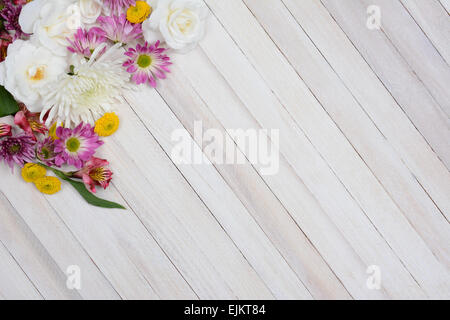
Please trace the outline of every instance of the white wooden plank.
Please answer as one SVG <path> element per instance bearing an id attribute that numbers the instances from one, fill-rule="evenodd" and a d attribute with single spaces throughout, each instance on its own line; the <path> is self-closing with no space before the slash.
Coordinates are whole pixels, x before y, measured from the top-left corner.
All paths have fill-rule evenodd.
<path id="1" fill-rule="evenodd" d="M 448 218 L 450 210 L 450 203 L 448 196 L 450 189 L 450 174 L 448 170 L 432 151 L 424 139 L 407 118 L 395 101 L 354 47 L 321 3 L 308 0 L 299 2 L 288 0 L 283 0 L 288 8 L 312 39 L 315 44 L 349 89 L 410 170 L 443 213 Z M 338 56 L 337 52 L 342 52 Z"/>
<path id="2" fill-rule="evenodd" d="M 335 0 L 236 0 L 220 1 L 204 0 L 213 11 L 207 36 L 199 48 L 185 56 L 174 55 L 173 73 L 156 91 L 146 88 L 127 95 L 129 104 L 117 105 L 122 127 L 117 134 L 107 139 L 99 154 L 110 160 L 115 175 L 112 187 L 99 195 L 127 204 L 131 211 L 104 210 L 88 206 L 68 184 L 56 196 L 42 196 L 32 185 L 22 182 L 18 169 L 13 176 L 5 165 L 0 168 L 0 298 L 57 299 L 228 299 L 317 298 L 321 299 L 450 298 L 449 208 L 450 176 L 448 169 L 450 155 L 448 71 L 448 22 L 444 9 L 449 1 L 387 0 L 339 3 Z M 213 128 L 223 133 L 228 129 L 280 129 L 280 168 L 277 175 L 263 176 L 260 164 L 173 165 L 169 156 L 175 142 L 170 139 L 172 131 L 184 127 L 193 137 L 195 120 L 202 120 L 205 129 Z M 382 8 L 383 30 L 372 32 L 365 28 L 367 5 L 374 3 Z M 82 291 L 67 290 L 65 270 L 70 265 L 82 266 Z M 379 265 L 382 275 L 381 290 L 370 290 L 366 285 L 368 265 Z M 239 154 L 246 146 L 237 144 Z"/>
<path id="3" fill-rule="evenodd" d="M 316 110 L 320 107 L 289 65 L 281 59 L 274 45 L 255 21 L 250 18 L 251 14 L 241 2 L 231 0 L 226 2 L 214 2 L 208 3 L 231 33 L 237 43 L 277 95 L 285 107 L 293 114 L 300 101 L 317 105 L 317 109 L 303 107 L 302 114 L 297 118 L 302 128 L 331 167 L 331 171 L 326 165 L 322 166 L 320 157 L 314 154 L 315 150 L 307 151 L 308 142 L 296 144 L 294 136 L 281 131 L 280 149 L 317 197 L 323 206 L 329 206 L 330 213 L 336 214 L 336 207 L 344 208 L 347 216 L 353 211 L 352 223 L 360 223 L 362 228 L 367 227 L 368 233 L 373 222 L 378 230 L 425 290 L 430 294 L 440 294 L 439 289 L 443 288 L 441 280 L 448 275 L 444 267 L 438 262 L 433 254 L 411 226 L 408 221 L 365 165 L 339 130 L 325 121 L 312 121 L 308 116 L 317 117 Z M 243 64 L 229 44 L 224 46 L 226 36 L 216 36 L 213 41 L 210 36 L 202 44 L 209 57 L 224 75 L 230 84 L 256 118 L 267 127 L 291 128 L 296 126 L 287 116 L 280 104 L 271 94 L 271 90 L 264 87 L 263 83 L 257 80 L 256 72 Z M 312 172 L 321 178 L 328 190 L 322 188 L 312 180 Z M 333 188 L 333 194 L 339 194 L 339 200 L 335 202 L 329 197 L 330 188 Z M 305 173 L 307 155 L 314 164 Z M 431 266 L 440 276 L 423 271 Z M 357 202 L 359 206 L 354 206 L 353 198 L 347 198 L 347 188 Z M 334 175 L 334 171 L 347 187 L 341 190 L 340 182 Z M 217 52 L 224 52 L 229 59 L 224 59 Z M 283 118 L 287 123 L 282 125 L 277 118 Z M 239 71 L 233 69 L 232 65 L 239 66 Z M 242 21 L 239 28 L 234 21 Z M 289 143 L 289 148 L 282 150 Z M 374 237 L 380 236 L 375 232 Z M 426 256 L 427 264 L 423 261 Z M 278 108 L 280 114 L 275 113 Z M 368 216 L 372 221 L 366 220 Z"/>
<path id="4" fill-rule="evenodd" d="M 238 76 L 245 79 L 234 79 L 235 88 L 241 96 L 246 94 L 252 97 L 245 100 L 246 106 L 251 106 L 253 113 L 257 107 L 260 114 L 265 114 L 265 128 L 282 128 L 280 146 L 284 155 L 290 159 L 290 163 L 313 193 L 315 197 L 319 197 L 321 204 L 332 220 L 344 232 L 346 237 L 356 236 L 351 231 L 357 229 L 366 230 L 357 235 L 366 238 L 350 241 L 360 255 L 365 256 L 362 260 L 371 260 L 384 261 L 387 268 L 400 269 L 392 272 L 398 275 L 397 279 L 392 281 L 408 281 L 412 280 L 385 243 L 367 221 L 364 215 L 348 195 L 345 190 L 314 149 L 306 139 L 290 128 L 297 126 L 289 120 L 289 116 L 283 115 L 287 123 L 283 123 L 278 114 L 282 108 L 271 96 L 266 93 L 271 91 L 264 88 L 247 63 L 242 61 L 239 54 L 235 52 L 234 46 L 227 43 L 221 44 L 219 39 L 228 39 L 221 28 L 210 26 L 210 34 L 201 45 L 208 49 L 208 58 L 213 59 L 211 52 L 221 52 L 235 68 L 228 66 Z M 193 62 L 206 61 L 205 56 L 190 54 L 190 63 L 177 62 L 192 81 L 195 88 L 224 125 L 229 128 L 258 128 L 248 111 L 218 74 L 207 65 L 202 66 L 201 73 L 196 72 L 188 65 Z M 288 187 L 288 194 L 295 190 L 305 189 L 297 184 L 294 179 L 283 176 L 283 181 Z M 374 251 L 364 250 L 358 245 L 362 245 L 371 243 L 378 248 Z M 309 234 L 306 230 L 309 226 L 305 226 L 299 223 L 317 247 L 315 235 Z M 316 220 L 315 227 L 325 224 Z M 377 256 L 379 252 L 385 252 L 377 259 L 371 255 Z M 225 68 L 220 66 L 221 72 L 226 74 Z M 420 291 L 417 287 L 418 291 L 410 293 L 421 295 Z M 327 185 L 327 189 L 319 187 Z M 416 285 L 411 281 L 412 288 Z M 290 179 L 294 181 L 289 185 Z M 274 124 L 274 119 L 279 122 Z M 322 237 L 326 232 L 321 232 Z M 367 257 L 368 252 L 371 257 Z M 255 82 L 258 86 L 254 87 Z M 394 283 L 389 281 L 390 285 Z"/>
<path id="5" fill-rule="evenodd" d="M 411 68 L 391 42 L 382 31 L 367 29 L 365 21 L 361 17 L 366 15 L 365 11 L 366 7 L 361 2 L 349 1 L 343 3 L 330 0 L 322 1 L 333 17 L 337 21 L 360 52 L 414 124 L 448 168 L 450 168 L 450 121 Z M 433 1 L 420 1 L 420 3 L 430 3 Z"/>
<path id="6" fill-rule="evenodd" d="M 3 299 L 12 300 L 25 299 L 40 300 L 42 297 L 30 281 L 11 255 L 6 249 L 0 241 L 0 295 Z"/>
<path id="7" fill-rule="evenodd" d="M 123 196 L 174 263 L 201 299 L 229 299 L 238 298 L 273 299 L 273 295 L 245 258 L 210 213 L 183 177 L 144 126 L 130 107 L 124 104 L 120 109 L 122 128 L 105 147 L 117 173 L 116 183 Z M 130 164 L 137 167 L 130 171 Z"/>
<path id="8" fill-rule="evenodd" d="M 405 7 L 413 18 L 440 53 L 448 64 L 450 63 L 450 19 L 448 13 L 443 8 L 439 1 L 409 0 L 401 0 L 401 2 Z"/>
<path id="9" fill-rule="evenodd" d="M 90 258 L 58 216 L 58 215 L 45 199 L 31 184 L 26 184 L 20 176 L 19 170 L 15 169 L 15 174 L 6 166 L 2 164 L 0 168 L 0 192 L 6 196 L 14 209 L 2 210 L 2 222 L 0 238 L 21 263 L 22 267 L 35 284 L 45 299 L 70 299 L 74 297 L 89 299 L 111 299 L 118 298 L 118 295 L 98 269 Z M 66 285 L 67 278 L 65 275 L 67 268 L 72 265 L 78 265 L 83 272 L 84 284 L 80 291 L 69 290 Z"/>
<path id="10" fill-rule="evenodd" d="M 292 218 L 252 166 L 247 162 L 243 164 L 214 164 L 217 169 L 261 227 L 308 288 L 312 295 L 318 299 L 342 299 L 350 297 L 347 292 L 326 263 L 297 226 Z M 211 129 L 219 130 L 226 135 L 225 129 L 217 120 L 180 71 L 174 70 L 170 77 L 159 86 L 158 90 L 171 109 L 187 130 L 194 136 L 194 121 L 202 121 L 204 130 Z M 236 152 L 243 154 L 238 148 Z"/>
<path id="11" fill-rule="evenodd" d="M 448 225 L 445 219 L 402 162 L 392 151 L 391 147 L 329 65 L 323 58 L 310 40 L 283 5 L 279 2 L 271 2 L 271 11 L 262 10 L 264 2 L 249 0 L 247 4 L 283 53 L 304 80 L 325 109 L 356 149 L 358 155 L 353 152 L 348 152 L 356 158 L 361 155 L 376 177 L 401 209 L 411 223 L 438 257 L 448 264 L 450 260 L 449 251 L 446 243 L 450 242 Z M 326 130 L 319 126 L 326 121 L 319 119 L 313 123 L 311 116 L 306 120 L 302 120 L 307 114 L 312 116 L 314 110 L 308 107 L 300 109 L 286 101 L 286 107 L 291 106 L 292 114 L 295 119 L 306 127 L 311 123 L 309 131 L 318 136 L 323 135 Z M 358 166 L 353 164 L 353 160 L 345 159 L 344 165 L 349 165 L 348 170 L 352 176 L 356 173 Z M 367 190 L 371 192 L 363 194 L 357 198 L 373 198 L 372 190 Z M 364 185 L 378 185 L 372 177 L 369 183 L 365 182 Z M 333 150 L 332 146 L 326 146 L 322 149 L 324 154 L 329 150 Z M 360 189 L 357 185 L 349 190 Z M 315 126 L 319 131 L 314 133 Z M 321 107 L 314 107 L 316 111 Z M 335 169 L 338 174 L 341 170 Z M 352 185 L 346 182 L 347 187 Z M 441 135 L 438 140 L 443 140 Z M 330 163 L 335 162 L 331 158 Z M 321 116 L 318 112 L 316 117 Z"/>
<path id="12" fill-rule="evenodd" d="M 382 29 L 408 63 L 414 70 L 447 115 L 450 116 L 450 92 L 445 84 L 450 83 L 450 68 L 448 64 L 434 46 L 400 2 L 401 1 L 381 0 L 363 0 L 362 2 L 366 8 L 370 5 L 376 5 L 380 7 L 382 12 Z M 442 25 L 441 29 L 448 29 L 447 25 Z M 446 43 L 441 43 L 448 48 L 448 38 Z"/>
<path id="13" fill-rule="evenodd" d="M 33 187 L 22 182 L 20 177 L 7 173 L 2 180 L 7 185 L 19 185 L 24 190 L 20 195 L 14 190 L 8 193 L 4 190 L 15 207 L 22 212 L 26 212 L 26 206 L 20 206 L 25 202 L 38 217 L 30 225 L 46 224 L 46 231 L 50 234 L 57 232 L 51 223 L 43 219 L 46 215 L 50 215 L 54 209 L 89 255 L 88 260 L 92 259 L 121 297 L 127 299 L 190 298 L 196 297 L 184 280 L 151 237 L 138 219 L 132 214 L 125 211 L 100 209 L 90 206 L 68 185 L 64 185 L 63 190 L 56 195 L 47 197 L 49 203 L 43 208 L 39 206 L 43 198 Z M 57 256 L 68 260 L 61 268 L 64 273 L 69 265 L 79 265 L 82 273 L 82 290 L 95 288 L 96 292 L 87 298 L 104 299 L 111 297 L 111 293 L 106 289 L 99 286 L 96 274 L 84 260 L 83 256 L 75 255 L 66 248 L 67 256 L 58 251 Z M 112 198 L 121 201 L 120 195 L 113 188 L 109 192 Z M 53 244 L 46 243 L 47 248 L 60 245 L 53 237 Z M 21 201 L 24 192 L 29 195 L 30 202 Z M 118 298 L 114 290 L 113 298 Z"/>
<path id="14" fill-rule="evenodd" d="M 39 241 L 28 228 L 16 211 L 10 204 L 3 194 L 0 193 L 0 216 L 2 222 L 0 226 L 0 240 L 21 265 L 22 270 L 27 273 L 27 277 L 31 279 L 41 294 L 47 299 L 81 299 L 81 295 L 76 291 L 69 290 L 66 285 L 67 278 L 64 272 L 66 271 L 60 269 Z"/>
<path id="15" fill-rule="evenodd" d="M 80 199 L 79 195 L 68 186 L 55 197 L 49 199 L 52 205 L 56 209 L 89 254 L 123 299 L 161 299 L 168 298 L 195 299 L 195 295 L 188 285 L 148 233 L 137 217 L 128 211 L 100 209 L 92 207 Z M 113 189 L 109 189 L 110 198 L 121 201 L 121 196 Z"/>
<path id="16" fill-rule="evenodd" d="M 308 299 L 313 298 L 289 266 L 220 175 L 210 163 L 201 163 L 199 164 L 181 164 L 177 166 L 180 171 L 211 212 L 265 283 L 278 299 Z M 182 126 L 156 91 L 147 87 L 142 87 L 138 92 L 126 96 L 127 100 L 164 150 L 169 156 L 178 142 L 171 140 L 171 134 L 176 130 L 181 130 Z M 193 152 L 202 153 L 197 144 Z M 190 142 L 194 146 L 192 137 Z"/>
<path id="17" fill-rule="evenodd" d="M 441 4 L 447 12 L 449 15 L 450 13 L 450 0 L 439 0 Z"/>

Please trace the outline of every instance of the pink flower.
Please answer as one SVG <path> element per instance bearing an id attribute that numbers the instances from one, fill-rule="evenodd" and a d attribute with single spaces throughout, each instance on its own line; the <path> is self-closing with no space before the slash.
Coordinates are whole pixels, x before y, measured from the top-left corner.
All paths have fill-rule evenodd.
<path id="1" fill-rule="evenodd" d="M 101 146 L 103 143 L 95 133 L 93 128 L 88 124 L 80 123 L 74 130 L 61 127 L 57 127 L 56 134 L 59 138 L 59 139 L 55 141 L 55 145 L 54 152 L 58 154 L 55 159 L 55 165 L 60 166 L 66 164 L 72 165 L 79 169 L 83 167 L 84 162 L 88 161 L 94 154 L 97 148 Z"/>
<path id="2" fill-rule="evenodd" d="M 27 162 L 32 162 L 34 157 L 34 147 L 35 143 L 32 138 L 26 135 L 19 135 L 10 137 L 0 140 L 0 160 L 4 160 L 13 170 L 15 164 L 22 166 Z"/>
<path id="3" fill-rule="evenodd" d="M 77 31 L 74 36 L 74 40 L 67 39 L 70 44 L 68 50 L 73 53 L 78 53 L 83 55 L 88 58 L 91 56 L 96 47 L 102 43 L 106 42 L 105 32 L 98 28 L 92 28 L 88 31 L 80 28 Z M 107 49 L 105 48 L 102 54 Z"/>
<path id="4" fill-rule="evenodd" d="M 0 137 L 12 136 L 12 127 L 10 125 L 6 124 L 0 123 Z"/>
<path id="5" fill-rule="evenodd" d="M 57 153 L 55 151 L 55 145 L 54 141 L 51 137 L 47 137 L 46 139 L 42 141 L 38 141 L 36 145 L 36 155 L 37 159 L 38 159 L 48 166 L 56 166 L 55 160 L 56 160 Z"/>
<path id="6" fill-rule="evenodd" d="M 15 114 L 14 120 L 15 124 L 21 128 L 28 135 L 35 141 L 37 141 L 36 136 L 35 138 L 35 133 L 45 134 L 48 130 L 44 124 L 39 120 L 40 117 L 40 113 L 32 113 L 26 108 L 24 104 L 20 104 L 20 111 Z"/>
<path id="7" fill-rule="evenodd" d="M 9 1 L 4 3 L 4 8 L 0 11 L 0 15 L 4 20 L 3 24 L 6 30 L 14 32 L 14 36 L 13 39 L 15 40 L 23 36 L 27 36 L 29 35 L 23 32 L 19 23 L 19 18 L 23 5 L 23 1 L 16 1 L 14 6 L 12 2 Z"/>
<path id="8" fill-rule="evenodd" d="M 169 57 L 163 53 L 168 49 L 158 47 L 160 43 L 158 40 L 154 45 L 149 45 L 147 41 L 143 46 L 137 44 L 136 48 L 131 48 L 124 54 L 131 58 L 122 65 L 127 68 L 127 72 L 133 74 L 132 80 L 137 84 L 143 84 L 147 82 L 153 87 L 156 87 L 156 78 L 162 79 L 166 79 L 166 73 L 170 72 L 168 66 L 172 64 Z"/>
<path id="9" fill-rule="evenodd" d="M 141 24 L 133 24 L 128 21 L 125 14 L 121 14 L 120 16 L 115 15 L 109 16 L 101 16 L 96 20 L 100 24 L 100 28 L 96 27 L 92 29 L 103 31 L 106 37 L 115 43 L 119 42 L 124 43 L 128 43 L 134 40 L 138 39 L 142 37 L 142 28 Z"/>
<path id="10" fill-rule="evenodd" d="M 109 165 L 108 161 L 94 157 L 92 157 L 85 165 L 81 170 L 72 175 L 77 178 L 82 179 L 87 189 L 91 191 L 92 193 L 96 193 L 96 185 L 100 185 L 105 189 L 109 186 L 113 173 L 106 167 Z"/>
<path id="11" fill-rule="evenodd" d="M 108 7 L 113 11 L 111 12 L 118 13 L 123 12 L 123 11 L 131 6 L 134 6 L 135 4 L 135 0 L 103 0 L 103 1 L 107 7 Z"/>

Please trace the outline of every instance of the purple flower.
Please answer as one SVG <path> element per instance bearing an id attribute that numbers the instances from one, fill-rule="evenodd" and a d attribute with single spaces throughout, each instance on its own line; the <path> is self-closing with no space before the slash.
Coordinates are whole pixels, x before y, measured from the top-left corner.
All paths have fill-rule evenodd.
<path id="1" fill-rule="evenodd" d="M 3 24 L 6 30 L 15 32 L 13 38 L 14 41 L 22 36 L 28 36 L 28 34 L 24 33 L 21 28 L 19 22 L 19 17 L 23 6 L 19 3 L 16 7 L 12 2 L 8 1 L 4 3 L 4 8 L 0 11 L 0 15 L 4 20 Z"/>
<path id="2" fill-rule="evenodd" d="M 96 21 L 100 24 L 100 28 L 97 27 L 93 28 L 99 32 L 102 31 L 106 34 L 106 37 L 114 42 L 128 43 L 134 40 L 138 39 L 142 37 L 142 28 L 141 24 L 133 24 L 128 21 L 125 14 L 121 14 L 120 16 L 115 15 L 109 16 L 100 16 Z"/>
<path id="3" fill-rule="evenodd" d="M 92 55 L 92 53 L 95 49 L 98 46 L 102 43 L 106 42 L 105 32 L 98 28 L 92 28 L 88 31 L 80 28 L 77 31 L 74 36 L 74 40 L 67 39 L 70 44 L 68 50 L 73 53 L 78 53 L 83 55 L 88 58 Z M 102 53 L 107 49 L 105 48 Z"/>
<path id="4" fill-rule="evenodd" d="M 124 11 L 124 9 L 135 5 L 135 0 L 103 0 L 103 1 L 107 7 L 108 7 L 115 13 L 119 13 Z"/>
<path id="5" fill-rule="evenodd" d="M 32 138 L 26 135 L 21 135 L 17 136 L 8 137 L 0 141 L 0 159 L 4 161 L 13 169 L 15 164 L 19 164 L 22 168 L 26 162 L 32 162 L 34 157 L 34 147 L 35 143 Z"/>
<path id="6" fill-rule="evenodd" d="M 55 141 L 55 145 L 54 152 L 58 154 L 55 159 L 55 165 L 60 166 L 66 164 L 72 165 L 79 169 L 83 167 L 84 163 L 89 160 L 95 153 L 96 149 L 102 145 L 103 143 L 94 132 L 94 128 L 87 124 L 80 123 L 75 129 L 71 129 L 58 127 L 56 133 L 59 139 Z"/>
<path id="7" fill-rule="evenodd" d="M 136 48 L 131 48 L 124 54 L 131 58 L 122 65 L 126 67 L 128 72 L 133 74 L 132 80 L 137 84 L 143 84 L 147 82 L 153 87 L 156 87 L 156 78 L 163 79 L 167 78 L 165 73 L 171 72 L 167 67 L 172 64 L 169 57 L 163 53 L 168 49 L 158 47 L 160 43 L 158 40 L 154 45 L 150 45 L 146 42 L 143 46 L 137 44 Z"/>
<path id="8" fill-rule="evenodd" d="M 54 141 L 52 137 L 48 137 L 43 141 L 41 141 L 37 142 L 36 147 L 36 157 L 45 164 L 49 166 L 54 166 L 56 165 L 55 161 L 57 154 L 55 151 L 55 145 Z"/>

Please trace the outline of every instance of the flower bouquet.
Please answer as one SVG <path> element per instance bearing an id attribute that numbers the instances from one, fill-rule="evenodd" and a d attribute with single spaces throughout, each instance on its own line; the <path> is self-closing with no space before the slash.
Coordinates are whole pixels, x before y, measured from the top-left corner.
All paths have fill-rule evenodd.
<path id="1" fill-rule="evenodd" d="M 89 204 L 106 208 L 124 208 L 119 204 L 101 199 L 95 196 L 97 186 L 107 189 L 112 179 L 112 174 L 107 160 L 96 157 L 97 150 L 105 142 L 100 140 L 118 131 L 120 121 L 115 108 L 121 100 L 123 91 L 138 85 L 157 86 L 158 81 L 165 79 L 172 63 L 169 54 L 187 52 L 193 49 L 204 35 L 208 10 L 202 0 L 149 0 L 145 1 L 123 0 L 0 0 L 0 160 L 12 168 L 19 165 L 24 180 L 34 184 L 38 190 L 46 194 L 56 194 L 61 188 L 61 181 L 66 182 L 75 188 Z"/>

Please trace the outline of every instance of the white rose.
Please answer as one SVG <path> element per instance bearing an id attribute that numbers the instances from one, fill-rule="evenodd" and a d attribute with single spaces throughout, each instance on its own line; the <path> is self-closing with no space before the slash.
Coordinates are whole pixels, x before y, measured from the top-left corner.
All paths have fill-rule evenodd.
<path id="1" fill-rule="evenodd" d="M 95 23 L 98 17 L 99 17 L 102 12 L 102 8 L 103 6 L 100 0 L 79 0 L 79 5 L 81 18 L 81 22 L 84 24 L 91 24 Z"/>
<path id="2" fill-rule="evenodd" d="M 23 6 L 19 19 L 19 23 L 23 31 L 29 33 L 33 33 L 31 40 L 39 43 L 58 55 L 65 56 L 69 53 L 67 49 L 68 44 L 67 37 L 71 38 L 77 28 L 81 27 L 81 16 L 80 9 L 76 0 L 35 0 Z"/>
<path id="3" fill-rule="evenodd" d="M 202 0 L 160 0 L 156 2 L 154 1 L 149 1 L 150 5 L 156 3 L 156 7 L 150 17 L 142 25 L 145 39 L 149 42 L 154 42 L 157 40 L 165 41 L 168 46 L 182 53 L 185 53 L 193 49 L 202 38 L 205 32 L 206 20 L 208 13 L 208 9 Z"/>
<path id="4" fill-rule="evenodd" d="M 4 87 L 19 101 L 25 103 L 30 111 L 35 112 L 40 112 L 43 107 L 41 94 L 48 85 L 58 79 L 58 77 L 68 71 L 68 64 L 65 58 L 53 55 L 49 50 L 43 47 L 39 47 L 28 41 L 17 40 L 8 47 L 8 53 L 6 59 L 2 64 L 3 72 L 8 76 L 4 79 Z"/>

